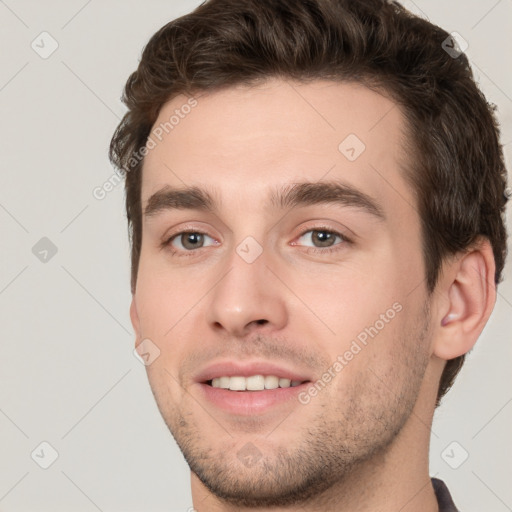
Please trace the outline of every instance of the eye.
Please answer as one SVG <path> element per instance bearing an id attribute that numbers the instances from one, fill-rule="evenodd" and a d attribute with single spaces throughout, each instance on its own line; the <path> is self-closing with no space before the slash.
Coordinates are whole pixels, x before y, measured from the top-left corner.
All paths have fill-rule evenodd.
<path id="1" fill-rule="evenodd" d="M 318 244 L 308 248 L 306 252 L 321 253 L 328 253 L 341 250 L 345 243 L 351 243 L 349 239 L 339 232 L 319 227 L 320 228 L 310 229 L 302 233 L 298 240 L 304 239 L 312 241 L 313 244 Z M 341 241 L 335 245 L 336 237 Z M 295 242 L 291 245 L 297 245 Z"/>
<path id="2" fill-rule="evenodd" d="M 172 255 L 178 252 L 193 252 L 193 251 L 204 247 L 205 237 L 214 240 L 205 233 L 197 231 L 183 231 L 173 235 L 172 237 L 166 240 L 163 244 L 164 247 L 170 247 Z M 212 246 L 216 244 L 208 244 Z"/>
<path id="3" fill-rule="evenodd" d="M 198 250 L 210 246 L 219 245 L 214 239 L 205 233 L 197 230 L 183 231 L 174 234 L 162 243 L 162 248 L 169 248 L 172 255 L 183 256 L 191 256 Z M 320 253 L 324 254 L 342 250 L 346 243 L 352 243 L 349 239 L 341 233 L 327 228 L 318 227 L 303 232 L 298 239 L 300 241 L 303 239 L 311 241 L 313 245 L 312 247 L 304 246 L 307 253 Z M 304 241 L 301 243 L 293 242 L 292 245 L 303 245 Z M 213 242 L 205 245 L 206 238 Z M 340 240 L 336 244 L 336 239 Z"/>

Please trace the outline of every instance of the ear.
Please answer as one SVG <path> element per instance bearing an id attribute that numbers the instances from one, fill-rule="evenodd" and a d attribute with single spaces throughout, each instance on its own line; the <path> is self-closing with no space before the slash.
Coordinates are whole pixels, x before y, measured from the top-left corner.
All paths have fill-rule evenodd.
<path id="1" fill-rule="evenodd" d="M 440 295 L 442 305 L 439 309 L 436 324 L 434 354 L 443 360 L 450 360 L 468 352 L 473 347 L 487 322 L 493 309 L 496 300 L 495 273 L 495 263 L 492 248 L 487 239 L 481 239 L 474 247 L 448 263 L 437 291 Z"/>
<path id="2" fill-rule="evenodd" d="M 130 307 L 130 317 L 132 325 L 136 335 L 136 346 L 138 341 L 141 337 L 140 326 L 140 322 L 137 310 L 135 299 L 135 295 L 132 295 L 132 299 Z"/>

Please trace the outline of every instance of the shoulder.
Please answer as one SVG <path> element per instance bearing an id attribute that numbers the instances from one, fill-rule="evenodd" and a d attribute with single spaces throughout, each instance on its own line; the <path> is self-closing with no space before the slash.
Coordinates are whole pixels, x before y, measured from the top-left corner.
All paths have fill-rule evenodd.
<path id="1" fill-rule="evenodd" d="M 439 508 L 439 512 L 459 512 L 455 505 L 453 501 L 450 493 L 446 484 L 442 480 L 432 477 L 431 479 L 438 502 Z"/>

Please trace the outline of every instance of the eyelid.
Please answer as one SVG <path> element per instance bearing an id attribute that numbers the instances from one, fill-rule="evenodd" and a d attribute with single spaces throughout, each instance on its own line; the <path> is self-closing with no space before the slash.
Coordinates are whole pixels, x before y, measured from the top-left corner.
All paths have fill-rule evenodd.
<path id="1" fill-rule="evenodd" d="M 206 235 L 212 238 L 216 238 L 211 236 L 208 232 L 212 230 L 205 228 L 200 227 L 197 223 L 192 222 L 192 223 L 181 225 L 177 229 L 173 228 L 166 231 L 162 237 L 162 243 L 167 243 L 170 239 L 175 237 L 184 233 L 198 233 Z"/>
<path id="2" fill-rule="evenodd" d="M 342 228 L 335 227 L 331 225 L 326 224 L 322 224 L 321 221 L 315 221 L 320 223 L 309 225 L 307 227 L 303 227 L 298 237 L 301 237 L 305 234 L 311 231 L 324 231 L 336 234 L 348 240 L 352 238 L 356 238 L 356 235 L 349 229 L 343 226 Z M 351 234 L 346 234 L 345 232 L 349 232 Z"/>

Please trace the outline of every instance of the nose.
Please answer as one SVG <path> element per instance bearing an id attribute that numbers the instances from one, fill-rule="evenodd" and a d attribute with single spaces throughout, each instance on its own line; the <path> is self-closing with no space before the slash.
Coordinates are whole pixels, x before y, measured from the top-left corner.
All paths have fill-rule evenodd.
<path id="1" fill-rule="evenodd" d="M 209 295 L 207 319 L 210 326 L 217 331 L 223 331 L 233 337 L 243 337 L 258 329 L 263 329 L 270 332 L 281 329 L 286 325 L 287 321 L 286 289 L 281 280 L 276 277 L 276 270 L 266 256 L 264 251 L 252 264 L 246 261 L 235 252 L 225 267 L 225 271 Z"/>

